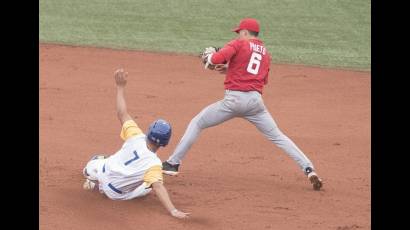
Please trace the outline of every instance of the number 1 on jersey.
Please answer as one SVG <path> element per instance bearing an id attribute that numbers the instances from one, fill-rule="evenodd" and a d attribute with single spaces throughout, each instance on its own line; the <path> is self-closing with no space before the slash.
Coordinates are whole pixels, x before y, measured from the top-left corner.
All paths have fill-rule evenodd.
<path id="1" fill-rule="evenodd" d="M 247 71 L 252 74 L 256 75 L 258 73 L 260 65 L 260 61 L 262 60 L 262 55 L 258 53 L 253 52 L 250 59 L 249 63 L 247 67 Z"/>

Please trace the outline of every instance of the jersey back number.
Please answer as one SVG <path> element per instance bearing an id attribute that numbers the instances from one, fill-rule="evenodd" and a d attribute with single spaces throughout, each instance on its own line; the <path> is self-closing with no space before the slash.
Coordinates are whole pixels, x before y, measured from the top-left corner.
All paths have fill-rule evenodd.
<path id="1" fill-rule="evenodd" d="M 253 52 L 250 59 L 249 63 L 247 67 L 247 72 L 248 72 L 255 75 L 258 74 L 259 69 L 261 60 L 262 60 L 262 55 L 258 53 L 254 52 Z"/>
<path id="2" fill-rule="evenodd" d="M 134 157 L 123 164 L 126 166 L 130 164 L 134 161 L 138 160 L 139 159 L 139 155 L 138 155 L 137 151 L 133 151 Z"/>

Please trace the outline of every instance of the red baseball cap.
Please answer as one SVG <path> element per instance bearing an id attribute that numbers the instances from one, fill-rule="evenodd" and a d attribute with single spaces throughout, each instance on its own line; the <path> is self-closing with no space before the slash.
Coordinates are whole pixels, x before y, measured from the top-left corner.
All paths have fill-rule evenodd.
<path id="1" fill-rule="evenodd" d="M 233 29 L 232 31 L 238 33 L 239 31 L 244 29 L 256 32 L 259 32 L 259 23 L 256 19 L 250 18 L 245 18 L 241 20 L 239 26 Z"/>

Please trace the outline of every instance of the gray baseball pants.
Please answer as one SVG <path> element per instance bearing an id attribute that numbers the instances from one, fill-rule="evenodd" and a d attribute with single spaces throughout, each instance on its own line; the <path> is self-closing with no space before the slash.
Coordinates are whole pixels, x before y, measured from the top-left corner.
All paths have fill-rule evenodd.
<path id="1" fill-rule="evenodd" d="M 185 155 L 197 138 L 202 130 L 222 123 L 235 117 L 241 117 L 247 120 L 253 124 L 271 141 L 279 147 L 294 160 L 304 172 L 307 167 L 314 169 L 313 164 L 297 146 L 294 142 L 281 132 L 274 120 L 264 105 L 262 97 L 260 93 L 256 91 L 242 92 L 241 91 L 225 90 L 225 94 L 224 99 L 210 105 L 204 109 L 192 119 L 182 138 L 176 148 L 174 152 L 167 161 L 172 164 L 180 164 Z"/>

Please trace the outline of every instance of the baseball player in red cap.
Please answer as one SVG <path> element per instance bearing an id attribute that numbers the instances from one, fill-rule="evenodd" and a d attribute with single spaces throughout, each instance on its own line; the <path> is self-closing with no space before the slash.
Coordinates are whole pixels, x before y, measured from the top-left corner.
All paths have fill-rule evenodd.
<path id="1" fill-rule="evenodd" d="M 174 152 L 167 161 L 163 161 L 163 172 L 168 175 L 177 175 L 179 166 L 186 153 L 195 141 L 202 130 L 222 123 L 235 117 L 240 117 L 245 119 L 253 124 L 271 141 L 279 147 L 295 161 L 308 178 L 315 190 L 319 190 L 322 186 L 322 181 L 317 174 L 312 163 L 304 153 L 298 148 L 294 142 L 281 132 L 271 115 L 268 111 L 263 102 L 262 95 L 263 88 L 268 82 L 268 76 L 271 57 L 263 43 L 258 37 L 260 29 L 258 21 L 252 18 L 246 18 L 240 21 L 240 25 L 232 30 L 238 34 L 237 38 L 229 42 L 222 48 L 217 50 L 213 47 L 207 48 L 202 56 L 205 67 L 219 65 L 216 69 L 222 73 L 226 73 L 224 84 L 225 86 L 225 95 L 223 99 L 215 103 L 210 105 L 204 109 L 192 119 Z"/>

